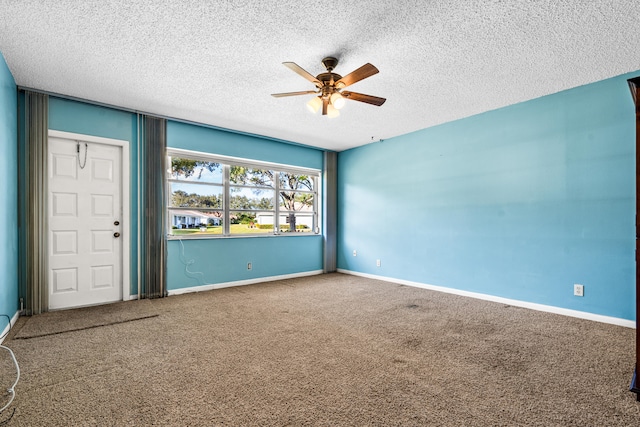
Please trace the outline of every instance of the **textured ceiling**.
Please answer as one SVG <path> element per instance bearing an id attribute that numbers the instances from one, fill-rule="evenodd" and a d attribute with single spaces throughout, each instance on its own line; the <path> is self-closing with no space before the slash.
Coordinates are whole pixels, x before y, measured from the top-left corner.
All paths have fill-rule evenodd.
<path id="1" fill-rule="evenodd" d="M 338 151 L 406 133 L 640 69 L 637 0 L 560 1 L 556 0 L 479 0 L 431 1 L 345 0 L 334 2 L 279 0 L 178 1 L 92 0 L 0 0 L 0 48 L 18 85 L 160 115 L 258 134 Z M 304 106 L 310 95 L 275 99 L 269 94 L 313 89 L 313 85 L 282 65 L 284 61 L 293 61 L 314 75 L 324 71 L 320 59 L 332 55 L 341 60 L 335 71 L 343 76 L 370 61 L 381 73 L 352 85 L 349 90 L 388 98 L 381 108 L 350 100 L 335 120 L 309 113 Z"/>

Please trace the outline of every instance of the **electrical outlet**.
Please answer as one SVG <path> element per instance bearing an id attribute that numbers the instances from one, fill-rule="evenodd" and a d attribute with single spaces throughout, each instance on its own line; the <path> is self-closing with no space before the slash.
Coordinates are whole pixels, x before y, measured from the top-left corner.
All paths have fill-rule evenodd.
<path id="1" fill-rule="evenodd" d="M 584 286 L 581 284 L 574 284 L 574 296 L 580 296 L 580 297 L 584 296 Z"/>
<path id="2" fill-rule="evenodd" d="M 381 262 L 380 259 L 377 259 L 376 262 L 376 266 L 379 267 L 381 266 Z"/>
<path id="3" fill-rule="evenodd" d="M 356 257 L 357 255 L 357 251 L 355 250 L 353 250 L 353 256 Z"/>
<path id="4" fill-rule="evenodd" d="M 247 270 L 252 270 L 252 264 L 253 263 L 249 262 L 247 264 Z"/>

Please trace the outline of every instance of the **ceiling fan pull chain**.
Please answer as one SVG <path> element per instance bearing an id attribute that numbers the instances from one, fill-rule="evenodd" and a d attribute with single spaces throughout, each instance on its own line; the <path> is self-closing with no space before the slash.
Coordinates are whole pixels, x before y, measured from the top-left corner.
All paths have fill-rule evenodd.
<path id="1" fill-rule="evenodd" d="M 80 142 L 76 140 L 77 144 L 76 148 L 77 150 L 77 157 L 78 163 L 81 169 L 83 169 L 86 165 L 87 157 L 88 145 L 85 141 L 85 150 L 84 159 L 82 163 L 80 160 Z"/>

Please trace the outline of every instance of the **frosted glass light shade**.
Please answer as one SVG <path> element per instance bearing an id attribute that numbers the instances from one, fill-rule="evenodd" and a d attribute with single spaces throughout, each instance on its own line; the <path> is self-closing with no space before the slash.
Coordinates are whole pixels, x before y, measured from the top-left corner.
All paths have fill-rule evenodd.
<path id="1" fill-rule="evenodd" d="M 336 109 L 340 109 L 344 106 L 345 102 L 345 98 L 339 93 L 338 92 L 334 92 L 331 96 L 331 103 Z"/>
<path id="2" fill-rule="evenodd" d="M 317 95 L 310 100 L 306 104 L 308 109 L 313 113 L 317 113 L 320 108 L 322 105 L 322 100 Z"/>
<path id="3" fill-rule="evenodd" d="M 327 117 L 332 118 L 338 117 L 340 114 L 340 112 L 331 104 L 330 103 L 327 107 Z"/>

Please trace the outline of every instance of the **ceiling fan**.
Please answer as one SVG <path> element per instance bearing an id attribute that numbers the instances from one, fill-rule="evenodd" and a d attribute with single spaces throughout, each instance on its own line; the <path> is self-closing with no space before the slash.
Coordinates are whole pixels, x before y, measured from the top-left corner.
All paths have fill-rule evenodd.
<path id="1" fill-rule="evenodd" d="M 327 71 L 314 77 L 314 76 L 293 62 L 283 62 L 284 65 L 311 82 L 316 86 L 316 90 L 312 90 L 271 94 L 275 97 L 282 97 L 312 94 L 318 94 L 307 103 L 307 107 L 315 114 L 322 106 L 322 115 L 326 115 L 329 117 L 335 117 L 339 115 L 339 111 L 344 105 L 346 99 L 349 99 L 370 104 L 377 106 L 381 106 L 387 99 L 379 97 L 343 90 L 343 89 L 359 81 L 378 73 L 379 71 L 376 67 L 369 63 L 362 66 L 344 77 L 332 72 L 338 63 L 338 59 L 331 57 L 326 57 L 321 61 Z"/>

